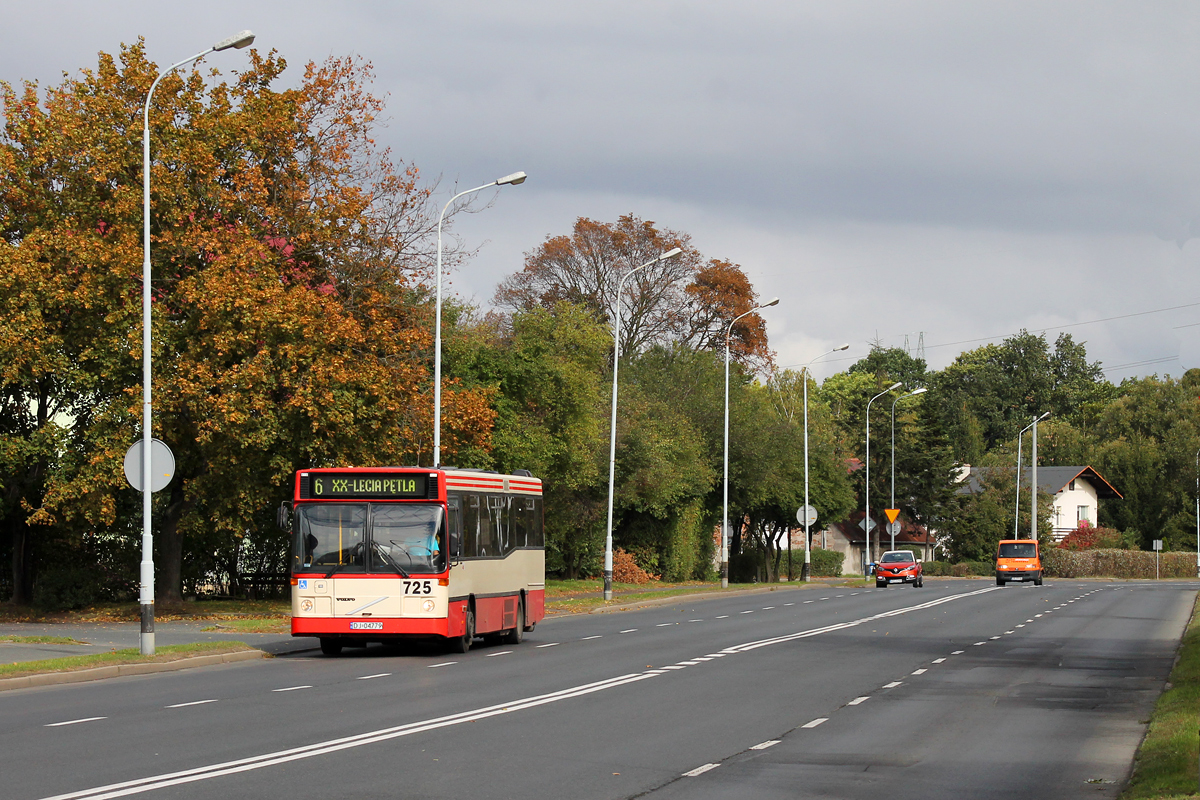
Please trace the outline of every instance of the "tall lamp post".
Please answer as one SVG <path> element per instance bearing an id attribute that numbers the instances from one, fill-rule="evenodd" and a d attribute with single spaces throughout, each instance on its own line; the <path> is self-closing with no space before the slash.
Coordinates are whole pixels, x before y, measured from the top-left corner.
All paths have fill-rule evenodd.
<path id="1" fill-rule="evenodd" d="M 896 406 L 901 400 L 925 393 L 928 388 L 922 387 L 910 393 L 901 396 L 895 399 L 891 408 L 891 491 L 890 504 L 889 508 L 896 509 L 895 496 L 895 412 Z M 895 550 L 895 534 L 889 524 L 889 531 L 891 535 L 891 542 L 890 549 Z"/>
<path id="2" fill-rule="evenodd" d="M 143 252 L 142 289 L 143 423 L 141 481 L 143 508 L 142 556 L 140 566 L 140 590 L 139 597 L 141 624 L 140 639 L 140 652 L 144 655 L 155 654 L 154 615 L 154 575 L 151 503 L 152 387 L 152 364 L 151 351 L 152 329 L 151 309 L 150 206 L 150 144 L 149 111 L 154 90 L 162 79 L 175 70 L 208 54 L 233 48 L 240 49 L 247 47 L 254 41 L 255 35 L 248 29 L 218 42 L 208 49 L 172 65 L 157 76 L 148 91 L 144 107 L 143 146 Z"/>
<path id="3" fill-rule="evenodd" d="M 616 421 L 618 389 L 618 372 L 620 352 L 620 316 L 624 281 L 642 269 L 678 256 L 682 253 L 682 248 L 676 247 L 643 264 L 628 271 L 619 279 L 615 299 L 613 381 L 611 406 L 609 475 L 607 519 L 607 528 L 605 544 L 604 579 L 604 600 L 612 600 L 613 550 L 612 538 L 614 507 Z"/>
<path id="4" fill-rule="evenodd" d="M 765 308 L 775 306 L 780 302 L 777 297 L 768 302 L 737 316 L 727 325 L 724 369 L 725 377 L 724 402 L 724 438 L 723 461 L 723 512 L 721 558 L 721 588 L 728 588 L 728 557 L 730 534 L 728 520 L 728 476 L 729 430 L 729 389 L 730 339 L 732 327 L 741 318 Z"/>
<path id="5" fill-rule="evenodd" d="M 804 446 L 804 502 L 805 514 L 809 506 L 809 449 L 808 426 L 808 397 L 807 386 L 810 367 L 816 361 L 835 352 L 845 351 L 850 347 L 847 343 L 822 354 L 811 360 L 801 370 L 803 386 Z M 811 547 L 810 524 L 806 519 L 803 526 L 805 533 L 805 558 L 802 570 L 802 582 L 809 582 L 811 575 Z"/>
<path id="6" fill-rule="evenodd" d="M 1197 577 L 1200 578 L 1200 449 L 1196 454 L 1196 483 L 1197 487 L 1196 496 L 1197 539 Z"/>
<path id="7" fill-rule="evenodd" d="M 867 554 L 872 525 L 870 515 L 870 406 L 877 399 L 901 386 L 901 382 L 897 382 L 892 385 L 869 400 L 866 409 L 866 456 L 865 465 L 866 469 L 865 476 L 865 514 L 863 522 L 865 535 L 864 546 L 864 556 Z M 873 562 L 876 556 L 873 548 L 870 556 Z"/>
<path id="8" fill-rule="evenodd" d="M 1035 541 L 1038 539 L 1037 524 L 1037 493 L 1038 489 L 1037 474 L 1037 426 L 1039 422 L 1050 416 L 1050 412 L 1046 412 L 1034 419 L 1031 425 L 1032 430 L 1031 437 L 1031 539 Z"/>
<path id="9" fill-rule="evenodd" d="M 1022 437 L 1025 431 L 1033 427 L 1036 421 L 1046 419 L 1050 414 L 1050 412 L 1045 412 L 1033 422 L 1032 422 L 1020 431 L 1018 435 L 1018 451 L 1016 480 L 1014 526 L 1014 539 L 1019 539 L 1019 534 L 1018 530 L 1019 522 L 1019 494 L 1020 472 L 1022 468 L 1022 458 L 1021 454 L 1022 442 Z"/>
<path id="10" fill-rule="evenodd" d="M 524 183 L 527 177 L 525 172 L 516 172 L 481 186 L 458 193 L 445 204 L 439 217 L 437 229 L 437 263 L 435 317 L 435 334 L 434 417 L 433 468 L 440 466 L 441 410 L 441 352 L 442 338 L 441 334 L 442 298 L 442 227 L 445 213 L 453 202 L 459 198 L 494 186 L 517 185 Z"/>

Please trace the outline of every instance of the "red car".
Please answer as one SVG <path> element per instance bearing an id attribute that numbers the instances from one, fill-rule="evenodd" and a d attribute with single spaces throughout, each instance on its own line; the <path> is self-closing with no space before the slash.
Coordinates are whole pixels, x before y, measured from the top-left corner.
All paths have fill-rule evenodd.
<path id="1" fill-rule="evenodd" d="M 913 551 L 903 550 L 895 550 L 883 553 L 876 567 L 876 588 L 882 588 L 892 583 L 909 583 L 918 588 L 923 586 L 923 579 L 922 562 L 914 557 Z"/>

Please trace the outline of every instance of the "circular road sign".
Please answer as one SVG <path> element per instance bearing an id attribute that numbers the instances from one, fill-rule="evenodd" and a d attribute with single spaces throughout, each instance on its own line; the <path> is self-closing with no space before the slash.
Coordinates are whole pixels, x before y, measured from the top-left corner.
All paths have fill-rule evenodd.
<path id="1" fill-rule="evenodd" d="M 901 524 L 898 520 L 894 522 L 888 523 L 887 528 L 888 531 L 893 537 L 901 532 Z"/>
<path id="2" fill-rule="evenodd" d="M 175 470 L 175 460 L 169 447 L 159 439 L 151 439 L 151 463 L 150 488 L 152 493 L 160 491 L 170 483 Z M 142 491 L 142 464 L 143 440 L 139 439 L 128 450 L 124 459 L 124 472 L 129 484 L 138 491 Z"/>
<path id="3" fill-rule="evenodd" d="M 817 512 L 815 508 L 810 505 L 808 505 L 798 509 L 796 516 L 798 523 L 806 527 L 813 525 L 817 520 Z"/>

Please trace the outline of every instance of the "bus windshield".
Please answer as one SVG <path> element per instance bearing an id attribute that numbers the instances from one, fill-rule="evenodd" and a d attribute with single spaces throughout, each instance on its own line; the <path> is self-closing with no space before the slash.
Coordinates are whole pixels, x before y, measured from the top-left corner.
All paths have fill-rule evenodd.
<path id="1" fill-rule="evenodd" d="M 297 505 L 293 563 L 297 571 L 324 571 L 328 573 L 366 572 L 398 574 L 440 572 L 444 570 L 445 537 L 444 508 L 438 504 L 414 503 L 321 503 Z"/>
<path id="2" fill-rule="evenodd" d="M 1023 543 L 1009 542 L 999 544 L 998 558 L 1033 558 L 1037 556 L 1037 548 L 1034 542 Z"/>

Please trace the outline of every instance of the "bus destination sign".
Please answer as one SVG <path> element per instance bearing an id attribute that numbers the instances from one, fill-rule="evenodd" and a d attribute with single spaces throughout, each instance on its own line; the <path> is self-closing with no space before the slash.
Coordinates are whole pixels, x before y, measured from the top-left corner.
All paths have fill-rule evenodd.
<path id="1" fill-rule="evenodd" d="M 316 499 L 400 499 L 425 498 L 427 494 L 427 474 L 379 473 L 344 473 L 342 474 L 311 474 L 309 497 Z"/>

